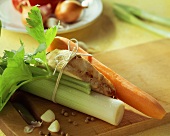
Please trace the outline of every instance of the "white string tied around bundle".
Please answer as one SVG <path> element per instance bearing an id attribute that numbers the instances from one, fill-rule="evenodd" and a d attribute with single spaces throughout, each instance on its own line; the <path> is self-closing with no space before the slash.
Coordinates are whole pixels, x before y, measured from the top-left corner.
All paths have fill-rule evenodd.
<path id="1" fill-rule="evenodd" d="M 55 104 L 56 102 L 56 95 L 59 85 L 60 80 L 62 76 L 64 69 L 72 58 L 73 58 L 77 55 L 84 56 L 93 56 L 90 54 L 86 54 L 78 53 L 78 47 L 79 49 L 78 41 L 75 39 L 73 38 L 69 40 L 68 43 L 68 53 L 64 52 L 57 55 L 55 57 L 56 66 L 53 73 L 54 76 L 58 68 L 59 72 L 58 77 L 56 81 L 55 87 L 53 91 L 52 98 L 52 100 Z M 70 42 L 73 41 L 75 42 L 75 47 L 73 47 L 72 51 L 70 48 Z"/>

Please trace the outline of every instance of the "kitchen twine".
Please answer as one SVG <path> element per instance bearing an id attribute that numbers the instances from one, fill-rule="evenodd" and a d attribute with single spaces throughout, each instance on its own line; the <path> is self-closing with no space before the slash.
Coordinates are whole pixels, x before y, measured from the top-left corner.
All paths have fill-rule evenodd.
<path id="1" fill-rule="evenodd" d="M 61 54 L 56 55 L 54 59 L 55 59 L 56 65 L 55 69 L 54 70 L 53 75 L 55 74 L 57 69 L 59 69 L 59 74 L 57 79 L 56 82 L 54 90 L 53 89 L 52 100 L 55 104 L 56 102 L 56 96 L 57 90 L 59 86 L 59 83 L 63 73 L 64 69 L 71 59 L 75 57 L 76 55 L 85 56 L 93 56 L 90 54 L 86 54 L 78 53 L 78 47 L 79 49 L 78 41 L 74 38 L 73 38 L 69 40 L 67 46 L 68 44 L 68 49 L 69 53 L 68 57 L 64 54 L 61 53 Z M 71 52 L 70 47 L 70 43 L 71 41 L 75 42 L 75 46 L 76 45 L 72 50 Z"/>

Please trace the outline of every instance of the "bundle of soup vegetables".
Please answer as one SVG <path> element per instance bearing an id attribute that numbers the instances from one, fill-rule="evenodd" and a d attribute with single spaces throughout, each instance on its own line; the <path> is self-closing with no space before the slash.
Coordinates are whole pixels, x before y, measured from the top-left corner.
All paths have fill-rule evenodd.
<path id="1" fill-rule="evenodd" d="M 166 112 L 158 102 L 154 98 L 131 83 L 104 65 L 78 46 L 78 42 L 74 39 L 69 40 L 66 38 L 60 37 L 56 37 L 57 31 L 57 26 L 44 30 L 41 14 L 38 8 L 34 6 L 29 13 L 27 20 L 28 25 L 26 27 L 28 34 L 38 41 L 39 45 L 33 53 L 25 53 L 24 47 L 24 43 L 20 40 L 21 46 L 17 51 L 9 51 L 5 50 L 3 55 L 0 59 L 0 110 L 2 110 L 5 105 L 16 90 L 20 88 L 25 91 L 54 102 L 93 116 L 114 125 L 118 125 L 122 120 L 124 112 L 124 102 L 145 114 L 151 117 L 159 119 L 163 118 Z"/>

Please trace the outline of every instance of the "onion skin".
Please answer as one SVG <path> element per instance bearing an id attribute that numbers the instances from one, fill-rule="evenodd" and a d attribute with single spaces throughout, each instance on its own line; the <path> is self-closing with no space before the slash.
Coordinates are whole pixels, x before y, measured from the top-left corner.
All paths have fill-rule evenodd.
<path id="1" fill-rule="evenodd" d="M 34 6 L 38 4 L 41 6 L 44 5 L 49 4 L 47 3 L 51 4 L 52 8 L 52 11 L 53 13 L 57 5 L 60 1 L 65 1 L 63 0 L 29 0 L 31 5 Z"/>
<path id="2" fill-rule="evenodd" d="M 85 8 L 83 7 L 77 2 L 72 0 L 68 0 L 68 1 L 59 2 L 57 6 L 56 5 L 55 14 L 56 18 L 66 23 L 73 23 L 73 22 L 77 21 L 80 16 L 82 11 Z"/>
<path id="3" fill-rule="evenodd" d="M 52 13 L 52 6 L 49 2 L 48 4 L 41 6 L 38 8 L 40 9 L 43 21 L 44 24 Z"/>
<path id="4" fill-rule="evenodd" d="M 43 22 L 44 24 L 46 22 L 49 17 L 52 13 L 51 4 L 47 4 L 47 5 L 40 6 L 39 8 L 42 16 Z M 26 18 L 28 18 L 28 12 L 30 12 L 30 11 L 32 7 L 33 6 L 29 6 L 25 5 L 27 6 L 22 6 L 22 10 L 21 17 L 22 22 L 25 26 L 27 23 Z"/>
<path id="5" fill-rule="evenodd" d="M 21 20 L 24 25 L 28 24 L 27 23 L 26 18 L 28 18 L 28 12 L 30 12 L 31 8 L 32 7 L 24 6 L 22 8 Z"/>
<path id="6" fill-rule="evenodd" d="M 12 3 L 15 9 L 21 13 L 22 13 L 22 6 L 26 6 L 28 4 L 24 1 L 26 0 L 12 0 Z"/>

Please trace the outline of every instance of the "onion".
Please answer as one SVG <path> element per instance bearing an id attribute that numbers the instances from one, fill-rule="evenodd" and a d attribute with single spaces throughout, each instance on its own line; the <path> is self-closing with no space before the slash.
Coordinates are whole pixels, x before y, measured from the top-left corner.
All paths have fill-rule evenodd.
<path id="1" fill-rule="evenodd" d="M 44 24 L 52 13 L 51 4 L 45 4 L 47 5 L 40 6 L 39 9 L 40 9 L 43 21 Z M 28 18 L 28 11 L 29 13 L 32 7 L 30 4 L 29 6 L 25 5 L 27 6 L 22 6 L 22 17 L 21 15 L 22 19 L 21 19 L 23 24 L 26 25 L 27 23 L 26 18 Z"/>
<path id="2" fill-rule="evenodd" d="M 64 1 L 62 0 L 12 0 L 12 3 L 15 9 L 21 13 L 22 13 L 22 6 L 25 5 L 23 6 L 28 6 L 28 1 L 32 7 L 33 6 L 34 6 L 38 4 L 38 5 L 42 6 L 48 4 L 48 3 L 51 4 L 52 9 L 51 7 L 52 11 L 53 13 L 55 9 L 55 8 L 59 1 Z"/>
<path id="3" fill-rule="evenodd" d="M 48 3 L 48 4 L 40 6 L 39 9 L 40 9 L 43 21 L 44 24 L 52 13 L 52 7 L 50 3 Z"/>
<path id="4" fill-rule="evenodd" d="M 22 6 L 22 11 L 21 20 L 24 25 L 28 24 L 27 23 L 26 18 L 28 18 L 28 11 L 29 13 L 32 7 L 30 6 Z"/>
<path id="5" fill-rule="evenodd" d="M 74 0 L 68 0 L 60 2 L 59 2 L 57 6 L 56 7 L 55 11 L 55 15 L 57 19 L 66 23 L 72 23 L 76 21 L 77 21 L 80 16 L 83 9 L 87 7 L 82 6 L 79 2 L 78 2 Z"/>

